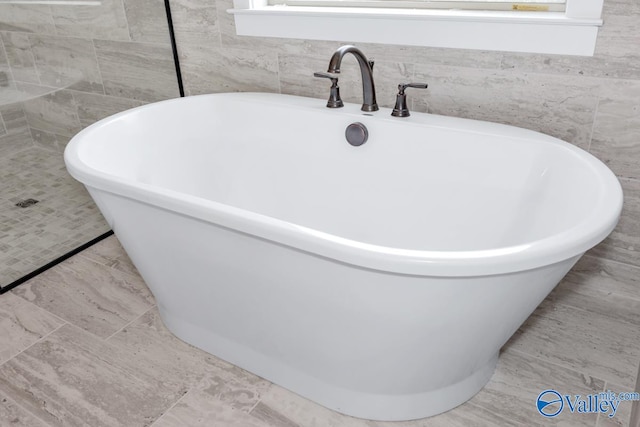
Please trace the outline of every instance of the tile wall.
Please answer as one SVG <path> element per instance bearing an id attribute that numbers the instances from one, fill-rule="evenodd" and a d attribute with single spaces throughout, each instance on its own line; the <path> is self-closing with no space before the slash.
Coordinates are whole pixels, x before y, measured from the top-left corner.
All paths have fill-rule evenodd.
<path id="1" fill-rule="evenodd" d="M 85 126 L 113 113 L 145 103 L 179 96 L 163 3 L 155 1 L 119 0 L 103 0 L 99 6 L 0 4 L 0 83 L 15 89 L 21 95 L 11 108 L 23 111 L 26 122 L 35 143 L 46 148 L 60 150 L 72 136 Z M 149 15 L 157 15 L 165 19 L 150 27 L 147 22 Z"/>
<path id="2" fill-rule="evenodd" d="M 83 128 L 108 115 L 146 103 L 179 96 L 178 88 L 163 2 L 128 0 L 103 0 L 99 6 L 39 5 L 0 3 L 0 180 L 0 286 L 4 286 L 105 232 L 108 228 L 84 189 L 67 174 L 62 159 L 62 151 L 71 137 Z M 26 198 L 35 198 L 41 202 L 27 209 L 17 208 L 15 203 Z"/>

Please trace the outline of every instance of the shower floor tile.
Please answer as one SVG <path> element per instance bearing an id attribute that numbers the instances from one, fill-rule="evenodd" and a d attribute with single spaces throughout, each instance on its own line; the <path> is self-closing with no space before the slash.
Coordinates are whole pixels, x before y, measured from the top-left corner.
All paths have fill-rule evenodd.
<path id="1" fill-rule="evenodd" d="M 617 382 L 621 361 L 627 359 L 626 375 L 636 376 L 640 359 L 634 344 L 612 356 L 614 371 L 609 370 L 599 351 L 583 354 L 590 345 L 606 345 L 611 353 L 615 350 L 610 343 L 637 339 L 637 332 L 628 324 L 615 331 L 610 327 L 615 315 L 586 290 L 578 299 L 564 298 L 579 281 L 580 274 L 573 274 L 562 292 L 551 295 L 503 349 L 495 373 L 486 387 L 468 402 L 441 415 L 421 420 L 402 422 L 376 422 L 349 417 L 323 407 L 176 339 L 162 324 L 153 298 L 115 237 L 111 236 L 23 285 L 0 297 L 0 346 L 12 347 L 0 361 L 0 425 L 41 426 L 67 425 L 180 427 L 184 426 L 259 427 L 365 427 L 548 426 L 628 426 L 633 405 L 624 401 L 614 419 L 601 415 L 561 413 L 557 418 L 545 419 L 536 412 L 536 398 L 542 390 L 555 387 L 566 393 L 586 395 L 607 390 L 629 391 L 630 381 Z M 609 281 L 633 276 L 615 266 L 609 266 Z M 597 335 L 607 335 L 605 344 L 593 341 Z M 583 312 L 576 314 L 571 304 L 581 303 Z M 612 289 L 627 289 L 622 284 L 611 282 Z M 563 341 L 552 348 L 547 342 Z M 575 336 L 566 332 L 575 329 Z"/>
<path id="2" fill-rule="evenodd" d="M 84 187 L 68 174 L 64 165 L 62 153 L 36 148 L 28 148 L 0 156 L 0 273 L 0 288 L 5 286 L 79 246 L 106 232 L 109 228 Z M 39 202 L 24 208 L 19 207 L 15 204 L 28 199 L 33 199 Z"/>

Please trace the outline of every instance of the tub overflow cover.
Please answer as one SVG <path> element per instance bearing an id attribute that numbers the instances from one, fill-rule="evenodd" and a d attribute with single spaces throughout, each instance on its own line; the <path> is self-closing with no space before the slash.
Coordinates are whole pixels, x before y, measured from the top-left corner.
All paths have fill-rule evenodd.
<path id="1" fill-rule="evenodd" d="M 351 124 L 346 128 L 345 135 L 347 142 L 353 146 L 359 146 L 363 144 L 367 141 L 368 137 L 368 131 L 364 124 L 356 122 Z"/>

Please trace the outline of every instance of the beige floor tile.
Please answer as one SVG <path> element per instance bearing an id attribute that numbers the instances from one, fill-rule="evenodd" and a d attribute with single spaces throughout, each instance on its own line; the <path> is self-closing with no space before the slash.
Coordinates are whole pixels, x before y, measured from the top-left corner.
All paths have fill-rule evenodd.
<path id="1" fill-rule="evenodd" d="M 64 321 L 55 316 L 17 296 L 8 293 L 0 297 L 0 364 L 5 362 L 33 344 L 47 334 L 64 324 Z"/>
<path id="2" fill-rule="evenodd" d="M 90 332 L 104 338 L 108 337 L 145 312 L 154 304 L 153 298 L 141 278 L 118 271 L 112 268 L 107 268 L 80 256 L 76 256 L 42 274 L 12 291 L 17 295 Z"/>
<path id="3" fill-rule="evenodd" d="M 40 420 L 18 405 L 8 396 L 1 392 L 0 393 L 0 426 L 25 427 L 47 427 L 47 424 Z"/>
<path id="4" fill-rule="evenodd" d="M 139 275 L 138 271 L 131 261 L 115 236 L 110 236 L 87 249 L 80 254 L 82 256 L 104 265 L 115 268 L 120 271 L 134 275 Z"/>
<path id="5" fill-rule="evenodd" d="M 633 401 L 621 401 L 616 412 L 613 416 L 608 416 L 612 414 L 600 414 L 598 418 L 597 427 L 625 427 L 630 426 L 630 421 L 633 404 Z M 606 384 L 605 391 L 612 391 L 616 394 L 622 392 L 629 392 L 633 390 L 614 384 Z"/>
<path id="6" fill-rule="evenodd" d="M 235 409 L 231 406 L 221 401 L 214 399 L 206 393 L 190 392 L 180 401 L 157 421 L 153 425 L 153 427 L 183 427 L 187 426 L 192 427 L 268 427 L 270 426 L 244 412 Z"/>
<path id="7" fill-rule="evenodd" d="M 501 353 L 496 371 L 494 375 L 484 389 L 472 398 L 470 402 L 487 410 L 492 413 L 521 425 L 530 425 L 595 426 L 597 414 L 572 414 L 568 411 L 564 411 L 554 418 L 545 418 L 539 414 L 536 408 L 536 400 L 541 392 L 548 389 L 553 389 L 562 394 L 576 394 L 585 395 L 601 392 L 604 388 L 604 381 L 573 370 L 556 365 L 519 352 L 512 351 Z"/>
<path id="8" fill-rule="evenodd" d="M 68 340 L 59 338 L 55 332 L 4 364 L 0 368 L 0 391 L 19 401 L 21 406 L 49 424 L 57 426 L 144 426 L 149 425 L 177 400 L 178 396 L 165 390 L 156 383 L 147 382 L 116 366 L 106 362 L 103 358 Z M 73 329 L 74 325 L 65 325 L 59 331 Z"/>
<path id="9" fill-rule="evenodd" d="M 640 360 L 640 329 L 635 325 L 601 314 L 556 303 L 552 301 L 544 301 L 504 347 L 507 353 L 514 350 L 534 356 L 547 363 L 555 364 L 571 369 L 587 373 L 592 376 L 621 385 L 629 389 L 635 386 L 637 367 Z"/>

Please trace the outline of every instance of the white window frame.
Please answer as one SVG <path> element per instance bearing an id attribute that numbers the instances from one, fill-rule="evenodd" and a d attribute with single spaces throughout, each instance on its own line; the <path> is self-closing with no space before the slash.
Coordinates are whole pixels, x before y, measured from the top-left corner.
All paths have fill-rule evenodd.
<path id="1" fill-rule="evenodd" d="M 561 12 L 493 11 L 425 9 L 402 9 L 359 7 L 288 6 L 268 4 L 268 0 L 234 0 L 234 8 L 227 11 L 234 15 L 237 35 L 375 43 L 386 44 L 554 54 L 593 56 L 598 30 L 602 23 L 601 19 L 603 0 L 566 0 L 566 10 Z"/>

